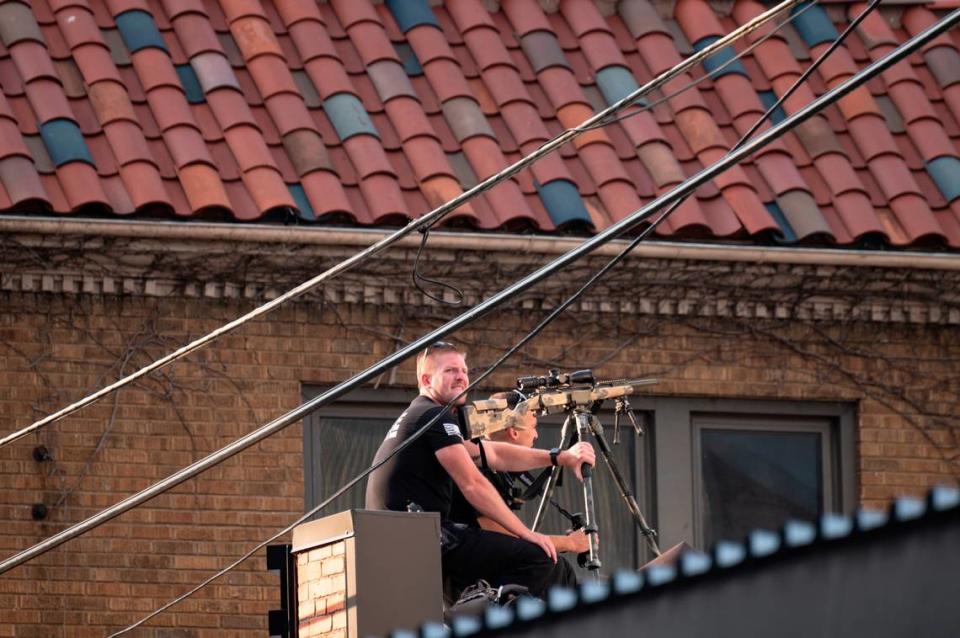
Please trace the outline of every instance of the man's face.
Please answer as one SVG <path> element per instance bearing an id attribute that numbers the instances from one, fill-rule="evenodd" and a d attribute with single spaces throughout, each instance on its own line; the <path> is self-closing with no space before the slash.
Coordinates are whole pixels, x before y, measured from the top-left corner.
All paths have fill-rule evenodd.
<path id="1" fill-rule="evenodd" d="M 447 403 L 466 388 L 469 383 L 468 371 L 463 355 L 455 352 L 442 352 L 431 355 L 428 359 L 426 368 L 420 381 L 421 393 L 442 404 Z M 466 400 L 466 396 L 461 396 L 456 405 L 463 405 Z"/>
<path id="2" fill-rule="evenodd" d="M 523 417 L 525 424 L 525 428 L 512 428 L 514 433 L 513 440 L 514 443 L 525 447 L 533 447 L 534 443 L 538 437 L 537 424 L 537 417 L 533 411 L 528 411 Z"/>

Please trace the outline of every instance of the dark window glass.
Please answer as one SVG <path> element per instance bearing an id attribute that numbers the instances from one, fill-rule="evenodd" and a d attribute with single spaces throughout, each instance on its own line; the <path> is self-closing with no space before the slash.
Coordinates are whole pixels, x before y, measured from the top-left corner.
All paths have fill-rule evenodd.
<path id="1" fill-rule="evenodd" d="M 701 495 L 701 512 L 705 547 L 720 539 L 742 539 L 754 528 L 776 529 L 790 518 L 812 520 L 823 511 L 822 435 L 818 432 L 796 432 L 701 428 L 700 433 Z"/>
<path id="2" fill-rule="evenodd" d="M 308 444 L 313 449 L 306 452 L 312 456 L 312 476 L 308 476 L 308 491 L 305 508 L 310 509 L 324 500 L 369 466 L 392 421 L 387 420 L 339 417 L 326 417 L 313 421 Z M 364 507 L 366 483 L 366 478 L 317 514 L 318 518 L 349 509 L 360 509 Z"/>

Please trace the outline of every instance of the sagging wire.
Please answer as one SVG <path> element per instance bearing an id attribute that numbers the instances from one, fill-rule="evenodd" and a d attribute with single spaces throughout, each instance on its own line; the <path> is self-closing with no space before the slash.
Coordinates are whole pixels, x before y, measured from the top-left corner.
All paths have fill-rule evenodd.
<path id="1" fill-rule="evenodd" d="M 414 262 L 412 270 L 412 278 L 413 284 L 423 295 L 436 302 L 446 305 L 457 307 L 463 304 L 464 298 L 464 294 L 462 290 L 451 284 L 427 277 L 420 272 L 420 262 L 422 253 L 427 243 L 431 227 L 429 226 L 421 230 L 422 237 Z M 442 297 L 436 296 L 420 285 L 420 281 L 451 291 L 456 297 L 456 301 L 448 301 Z"/>
<path id="2" fill-rule="evenodd" d="M 768 39 L 818 4 L 819 0 L 811 0 L 800 10 L 791 14 L 784 20 L 775 25 L 770 31 L 741 51 L 723 62 L 718 66 L 676 90 L 653 101 L 636 105 L 636 109 L 618 116 L 613 114 L 591 125 L 572 127 L 565 132 L 574 132 L 578 134 L 606 127 L 650 111 L 696 87 L 705 81 L 719 75 L 724 69 L 747 56 Z M 458 306 L 463 303 L 463 294 L 461 290 L 452 285 L 423 276 L 419 269 L 421 254 L 426 244 L 428 233 L 435 223 L 420 231 L 423 235 L 412 269 L 412 278 L 414 286 L 424 295 L 434 301 L 445 305 Z M 453 291 L 457 298 L 455 302 L 449 302 L 442 298 L 433 295 L 419 285 L 419 280 Z M 772 111 L 768 111 L 754 126 L 759 126 Z M 668 214 L 673 212 L 682 202 L 668 210 Z M 546 147 L 547 142 L 539 148 Z"/>
<path id="3" fill-rule="evenodd" d="M 415 230 L 432 225 L 467 201 L 511 177 L 547 153 L 561 147 L 580 133 L 575 129 L 568 129 L 542 145 L 529 155 L 491 176 L 449 201 L 409 223 L 401 229 L 261 306 L 105 387 L 19 430 L 0 438 L 1 448 L 44 426 L 55 422 L 101 399 L 105 396 L 136 380 L 168 365 L 205 346 L 219 337 L 229 333 L 242 325 L 271 311 L 283 303 L 296 298 L 315 288 L 321 283 L 351 268 L 367 258 L 377 254 Z M 588 119 L 582 126 L 588 127 L 593 123 L 631 105 L 637 100 L 736 40 L 759 28 L 785 10 L 799 4 L 803 0 L 784 0 L 779 4 L 663 73 L 610 107 Z"/>
<path id="4" fill-rule="evenodd" d="M 736 150 L 759 129 L 771 114 L 785 102 L 827 58 L 838 48 L 853 30 L 880 4 L 883 0 L 872 0 L 863 10 L 830 45 L 765 112 L 731 149 Z M 798 16 L 816 4 L 812 2 L 792 17 Z M 761 40 L 754 44 L 760 44 Z"/>
<path id="5" fill-rule="evenodd" d="M 731 148 L 729 152 L 737 150 L 751 138 L 767 120 L 841 44 L 854 29 L 880 4 L 883 0 L 872 0 L 865 8 L 830 45 L 798 78 L 757 120 L 740 138 Z M 668 208 L 637 236 L 641 237 L 648 235 L 691 196 L 689 195 L 680 199 Z M 791 17 L 795 18 L 816 4 L 812 2 Z M 766 36 L 757 41 L 752 48 L 761 43 L 771 34 Z"/>
<path id="6" fill-rule="evenodd" d="M 611 270 L 620 263 L 674 211 L 687 199 L 688 195 L 669 207 L 652 223 L 635 236 L 628 245 L 598 270 L 578 289 L 555 308 L 531 330 L 444 406 L 438 414 L 399 445 L 381 461 L 373 464 L 342 486 L 324 501 L 269 538 L 260 543 L 230 565 L 204 580 L 200 584 L 131 625 L 120 631 L 110 635 L 110 638 L 124 634 L 164 612 L 224 575 L 251 557 L 267 545 L 318 513 L 396 455 L 410 446 L 451 410 L 458 402 L 501 366 L 520 349 L 536 337 Z M 730 153 L 742 146 L 763 123 L 842 42 L 863 19 L 883 1 L 873 0 L 838 37 L 831 45 L 757 121 L 730 150 Z"/>
<path id="7" fill-rule="evenodd" d="M 648 103 L 635 105 L 636 109 L 618 116 L 612 114 L 593 124 L 574 128 L 579 132 L 584 132 L 601 128 L 614 123 L 618 123 L 650 111 L 659 106 L 698 86 L 705 81 L 714 77 L 729 66 L 739 61 L 751 53 L 764 42 L 775 35 L 782 29 L 818 4 L 820 0 L 813 0 L 805 4 L 801 10 L 791 14 L 782 22 L 775 25 L 770 32 L 762 36 L 743 50 L 726 60 L 718 66 L 671 93 L 664 95 L 656 100 Z"/>

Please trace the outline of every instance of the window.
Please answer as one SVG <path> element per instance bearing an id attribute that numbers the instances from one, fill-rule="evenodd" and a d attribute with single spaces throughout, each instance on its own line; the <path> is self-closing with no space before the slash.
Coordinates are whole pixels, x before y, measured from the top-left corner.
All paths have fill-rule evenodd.
<path id="1" fill-rule="evenodd" d="M 632 403 L 645 434 L 638 438 L 628 422 L 621 423 L 621 444 L 614 445 L 612 405 L 598 414 L 614 460 L 650 526 L 657 530 L 662 551 L 682 541 L 704 549 L 720 538 L 740 539 L 756 527 L 777 528 L 788 518 L 811 519 L 826 511 L 851 512 L 856 502 L 854 420 L 853 408 L 846 404 L 634 397 Z M 387 429 L 413 397 L 416 391 L 362 389 L 308 416 L 304 426 L 305 507 L 309 510 L 369 465 Z M 636 568 L 653 558 L 601 457 L 594 478 L 596 518 L 601 534 L 602 572 L 608 574 L 618 568 Z M 552 499 L 570 514 L 584 512 L 581 483 L 567 476 Z M 559 444 L 563 415 L 541 419 L 536 447 L 548 449 Z M 347 509 L 364 507 L 365 480 L 320 513 L 320 517 Z M 556 506 L 549 505 L 540 531 L 559 534 L 571 526 Z M 539 499 L 526 505 L 519 515 L 528 525 L 533 521 Z M 304 394 L 308 400 L 323 390 L 309 387 Z"/>
<path id="2" fill-rule="evenodd" d="M 657 518 L 662 550 L 682 541 L 703 549 L 720 539 L 741 540 L 753 528 L 776 529 L 789 518 L 812 519 L 825 512 L 851 512 L 856 505 L 854 411 L 850 404 L 835 403 L 751 401 L 708 399 L 650 399 L 634 400 L 635 407 L 645 409 L 653 422 L 655 449 Z"/>

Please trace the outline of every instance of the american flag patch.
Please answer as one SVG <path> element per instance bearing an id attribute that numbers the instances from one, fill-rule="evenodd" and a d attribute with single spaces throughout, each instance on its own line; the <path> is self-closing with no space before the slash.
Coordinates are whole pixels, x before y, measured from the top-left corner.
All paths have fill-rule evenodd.
<path id="1" fill-rule="evenodd" d="M 443 426 L 447 434 L 447 435 L 462 438 L 462 436 L 459 428 L 456 424 L 448 423 L 444 423 Z"/>

